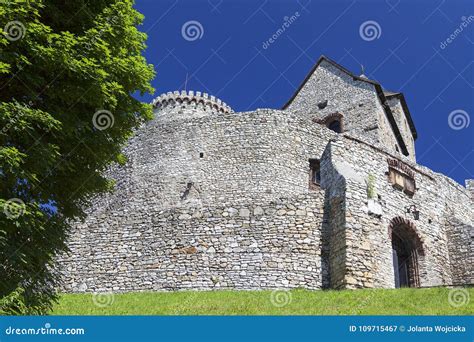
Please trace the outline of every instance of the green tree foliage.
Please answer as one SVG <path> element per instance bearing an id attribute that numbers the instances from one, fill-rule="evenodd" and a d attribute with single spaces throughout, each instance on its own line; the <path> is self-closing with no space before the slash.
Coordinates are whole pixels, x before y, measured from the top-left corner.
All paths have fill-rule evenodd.
<path id="1" fill-rule="evenodd" d="M 46 313 L 52 304 L 59 279 L 57 269 L 54 263 L 55 256 L 66 250 L 65 242 L 70 222 L 84 217 L 83 209 L 89 205 L 93 196 L 110 190 L 113 184 L 101 174 L 113 162 L 123 163 L 121 148 L 136 127 L 152 116 L 151 107 L 135 99 L 131 94 L 153 92 L 150 81 L 154 76 L 153 66 L 147 64 L 141 52 L 145 49 L 146 35 L 137 29 L 144 17 L 133 8 L 132 0 L 37 0 L 2 0 L 0 6 L 0 58 L 0 313 Z"/>

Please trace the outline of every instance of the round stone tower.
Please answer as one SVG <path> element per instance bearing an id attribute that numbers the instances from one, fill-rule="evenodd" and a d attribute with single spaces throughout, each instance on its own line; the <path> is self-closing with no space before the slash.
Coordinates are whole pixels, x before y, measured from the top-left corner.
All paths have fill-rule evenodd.
<path id="1" fill-rule="evenodd" d="M 116 182 L 127 182 L 135 195 L 146 198 L 148 204 L 158 208 L 216 205 L 262 201 L 308 192 L 308 160 L 300 157 L 304 150 L 301 142 L 302 138 L 294 135 L 300 128 L 288 114 L 280 111 L 271 110 L 243 113 L 234 113 L 230 107 L 216 97 L 190 91 L 163 94 L 153 101 L 155 118 L 139 130 L 124 151 L 130 160 L 127 166 L 117 171 L 120 175 Z M 325 144 L 321 143 L 312 153 L 319 153 Z M 129 194 L 124 197 L 129 201 L 133 196 Z M 122 192 L 118 186 L 116 194 Z"/>
<path id="2" fill-rule="evenodd" d="M 190 91 L 163 94 L 154 100 L 155 118 L 139 129 L 123 152 L 129 160 L 124 167 L 114 168 L 110 175 L 118 181 L 114 193 L 98 199 L 90 210 L 86 222 L 77 225 L 70 238 L 71 257 L 64 259 L 66 291 L 118 291 L 232 288 L 248 289 L 290 287 L 318 288 L 322 286 L 321 248 L 324 193 L 321 189 L 309 191 L 309 160 L 320 155 L 329 136 L 328 130 L 316 128 L 317 136 L 308 137 L 309 127 L 287 112 L 267 109 L 237 114 L 222 101 L 206 94 Z"/>

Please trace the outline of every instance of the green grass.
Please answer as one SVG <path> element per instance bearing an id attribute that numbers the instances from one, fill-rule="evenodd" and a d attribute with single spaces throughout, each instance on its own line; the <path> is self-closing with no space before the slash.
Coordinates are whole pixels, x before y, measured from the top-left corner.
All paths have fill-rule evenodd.
<path id="1" fill-rule="evenodd" d="M 428 289 L 383 289 L 369 290 L 319 291 L 293 290 L 288 293 L 280 290 L 272 295 L 272 291 L 197 291 L 175 292 L 139 292 L 107 295 L 100 298 L 91 294 L 65 294 L 60 297 L 60 301 L 53 310 L 52 315 L 470 315 L 474 314 L 474 288 L 462 289 L 434 288 Z M 452 300 L 465 303 L 458 307 L 451 305 L 449 301 L 451 291 Z M 272 303 L 283 304 L 288 303 L 280 307 Z M 470 299 L 463 301 L 468 293 Z"/>

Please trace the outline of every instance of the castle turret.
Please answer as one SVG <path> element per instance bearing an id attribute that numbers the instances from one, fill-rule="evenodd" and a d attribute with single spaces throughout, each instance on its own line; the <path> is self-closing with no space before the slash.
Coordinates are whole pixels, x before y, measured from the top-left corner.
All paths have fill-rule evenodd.
<path id="1" fill-rule="evenodd" d="M 206 93 L 190 91 L 176 91 L 163 94 L 156 98 L 152 103 L 154 107 L 156 116 L 167 115 L 160 120 L 174 120 L 182 118 L 201 117 L 211 114 L 222 113 L 234 113 L 231 107 L 221 100 Z"/>

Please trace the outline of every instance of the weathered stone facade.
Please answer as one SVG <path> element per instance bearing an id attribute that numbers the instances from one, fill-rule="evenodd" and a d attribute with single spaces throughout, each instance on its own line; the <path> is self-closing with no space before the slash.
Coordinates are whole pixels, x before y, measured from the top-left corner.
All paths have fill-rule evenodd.
<path id="1" fill-rule="evenodd" d="M 200 289 L 341 288 L 449 285 L 474 283 L 473 183 L 469 181 L 467 189 L 448 178 L 415 163 L 414 141 L 417 134 L 402 94 L 384 92 L 378 83 L 351 74 L 324 56 L 283 110 L 264 109 L 236 114 L 224 102 L 201 93 L 179 92 L 164 94 L 155 100 L 155 118 L 138 130 L 124 151 L 128 158 L 126 166 L 113 168 L 110 175 L 117 180 L 116 192 L 96 200 L 85 221 L 75 225 L 69 239 L 71 253 L 61 259 L 64 273 L 64 290 L 73 292 Z M 330 126 L 336 119 L 339 126 Z"/>

